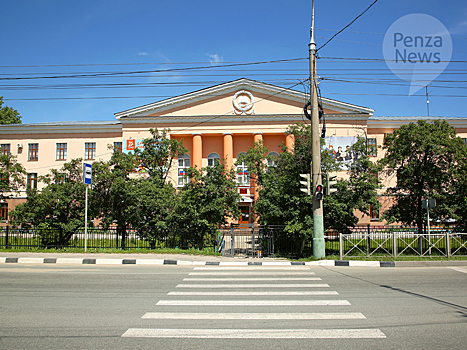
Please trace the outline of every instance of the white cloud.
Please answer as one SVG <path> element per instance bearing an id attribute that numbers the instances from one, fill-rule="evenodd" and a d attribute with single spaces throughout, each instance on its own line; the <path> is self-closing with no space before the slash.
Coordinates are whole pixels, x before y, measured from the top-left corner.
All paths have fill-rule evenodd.
<path id="1" fill-rule="evenodd" d="M 210 55 L 212 54 L 206 54 L 209 58 L 210 56 L 210 60 L 209 60 L 212 65 L 215 65 L 219 63 L 223 62 L 223 57 L 218 55 L 219 54 Z"/>
<path id="2" fill-rule="evenodd" d="M 451 34 L 462 34 L 467 33 L 467 20 L 465 20 L 455 25 L 450 31 Z"/>
<path id="3" fill-rule="evenodd" d="M 149 54 L 146 52 L 138 52 L 138 55 L 141 56 L 146 56 Z"/>

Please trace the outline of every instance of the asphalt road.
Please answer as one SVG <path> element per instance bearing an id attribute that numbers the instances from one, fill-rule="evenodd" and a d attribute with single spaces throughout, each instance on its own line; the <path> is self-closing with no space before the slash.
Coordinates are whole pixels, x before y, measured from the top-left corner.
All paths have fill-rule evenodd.
<path id="1" fill-rule="evenodd" d="M 223 267 L 64 265 L 6 265 L 0 265 L 0 349 L 216 349 L 225 348 L 280 349 L 337 349 L 467 349 L 467 267 L 378 268 L 289 266 L 285 267 Z"/>

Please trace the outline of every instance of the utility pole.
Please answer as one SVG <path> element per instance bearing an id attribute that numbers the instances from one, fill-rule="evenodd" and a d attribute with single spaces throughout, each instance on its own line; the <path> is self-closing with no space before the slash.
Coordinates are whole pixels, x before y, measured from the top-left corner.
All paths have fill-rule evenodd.
<path id="1" fill-rule="evenodd" d="M 311 169 L 313 197 L 313 254 L 315 258 L 325 258 L 325 252 L 324 229 L 323 204 L 322 198 L 317 198 L 316 192 L 317 186 L 322 186 L 321 167 L 321 150 L 319 126 L 318 94 L 317 87 L 316 50 L 316 45 L 314 37 L 314 0 L 312 0 L 312 25 L 310 34 L 311 38 L 309 46 L 310 78 L 310 92 L 311 114 L 312 152 L 312 164 Z"/>

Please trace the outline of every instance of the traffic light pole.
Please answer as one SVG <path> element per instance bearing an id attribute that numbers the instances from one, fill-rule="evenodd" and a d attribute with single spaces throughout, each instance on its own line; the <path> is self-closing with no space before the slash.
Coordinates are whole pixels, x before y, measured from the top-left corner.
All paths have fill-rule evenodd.
<path id="1" fill-rule="evenodd" d="M 317 198 L 315 189 L 316 189 L 318 185 L 322 185 L 321 168 L 321 150 L 319 126 L 318 93 L 317 89 L 316 48 L 316 44 L 314 38 L 314 0 L 312 1 L 312 17 L 311 38 L 309 46 L 310 78 L 310 91 L 311 113 L 312 152 L 312 165 L 311 169 L 313 194 L 313 254 L 315 258 L 325 258 L 324 226 L 323 205 L 323 200 Z"/>

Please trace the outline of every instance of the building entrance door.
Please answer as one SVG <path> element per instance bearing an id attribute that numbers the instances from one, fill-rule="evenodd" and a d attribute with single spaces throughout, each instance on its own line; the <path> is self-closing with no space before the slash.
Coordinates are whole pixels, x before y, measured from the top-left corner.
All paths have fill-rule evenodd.
<path id="1" fill-rule="evenodd" d="M 239 219 L 239 224 L 249 224 L 250 222 L 250 207 L 248 206 L 240 206 L 241 214 L 240 218 Z"/>

